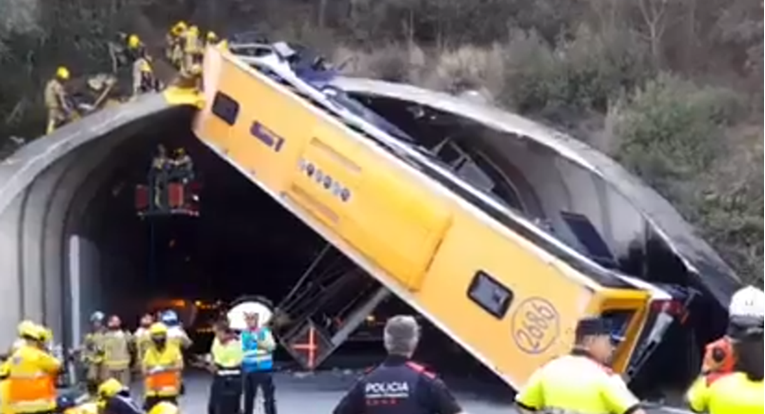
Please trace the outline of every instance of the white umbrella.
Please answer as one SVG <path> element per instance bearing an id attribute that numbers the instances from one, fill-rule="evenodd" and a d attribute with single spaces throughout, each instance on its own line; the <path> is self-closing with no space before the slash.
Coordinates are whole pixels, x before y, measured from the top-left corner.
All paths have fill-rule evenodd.
<path id="1" fill-rule="evenodd" d="M 267 324 L 271 319 L 273 315 L 273 312 L 269 306 L 257 301 L 249 301 L 240 303 L 232 308 L 227 314 L 227 316 L 231 329 L 238 330 L 243 330 L 247 328 L 245 317 L 246 314 L 255 313 L 259 314 L 259 321 L 261 325 Z"/>

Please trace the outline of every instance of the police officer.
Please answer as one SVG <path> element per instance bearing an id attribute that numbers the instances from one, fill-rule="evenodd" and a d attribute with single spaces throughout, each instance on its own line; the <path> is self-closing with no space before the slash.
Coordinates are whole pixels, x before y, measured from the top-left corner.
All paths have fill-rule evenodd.
<path id="1" fill-rule="evenodd" d="M 765 409 L 765 386 L 763 382 L 764 373 L 763 348 L 763 329 L 761 323 L 758 327 L 754 323 L 744 331 L 739 332 L 733 344 L 733 351 L 736 356 L 735 365 L 731 373 L 712 372 L 701 376 L 692 386 L 686 396 L 691 409 L 696 412 L 707 412 L 711 414 L 756 414 L 763 413 Z"/>
<path id="2" fill-rule="evenodd" d="M 524 412 L 571 412 L 581 414 L 645 414 L 644 410 L 640 408 L 638 400 L 629 390 L 623 380 L 606 365 L 611 358 L 613 351 L 611 327 L 607 320 L 600 318 L 586 318 L 579 321 L 576 328 L 574 348 L 570 354 L 559 357 L 547 363 L 536 371 L 516 396 L 516 403 Z"/>
<path id="3" fill-rule="evenodd" d="M 263 394 L 265 414 L 276 414 L 275 387 L 272 376 L 273 368 L 273 353 L 276 347 L 276 343 L 270 330 L 267 326 L 261 325 L 259 312 L 247 312 L 244 317 L 248 328 L 241 333 L 242 348 L 244 353 L 242 365 L 244 380 L 244 414 L 253 414 L 257 389 L 261 389 Z"/>
<path id="4" fill-rule="evenodd" d="M 464 412 L 444 384 L 436 376 L 410 360 L 419 342 L 420 329 L 414 317 L 400 315 L 389 319 L 384 330 L 384 344 L 389 356 L 382 364 L 368 373 L 351 389 L 334 410 L 333 414 L 386 414 L 390 413 L 403 414 L 456 414 Z"/>
<path id="5" fill-rule="evenodd" d="M 242 390 L 241 366 L 243 357 L 242 345 L 236 334 L 231 330 L 227 319 L 222 319 L 214 326 L 215 334 L 211 350 L 211 360 L 208 368 L 215 374 L 211 386 L 208 404 L 208 414 L 237 414 L 241 411 L 239 406 Z"/>

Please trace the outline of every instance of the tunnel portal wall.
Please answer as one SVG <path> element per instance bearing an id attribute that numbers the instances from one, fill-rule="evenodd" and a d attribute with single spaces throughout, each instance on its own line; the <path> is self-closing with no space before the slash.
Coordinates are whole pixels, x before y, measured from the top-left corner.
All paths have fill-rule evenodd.
<path id="1" fill-rule="evenodd" d="M 108 162 L 120 145 L 160 117 L 181 109 L 168 103 L 162 95 L 149 95 L 135 101 L 91 115 L 79 122 L 65 126 L 50 135 L 27 144 L 0 163 L 0 280 L 2 284 L 3 310 L 0 314 L 0 349 L 6 349 L 14 341 L 16 324 L 23 319 L 43 322 L 68 344 L 73 344 L 73 329 L 79 329 L 88 310 L 82 304 L 98 304 L 98 247 L 88 234 L 79 234 L 79 223 L 99 188 L 113 167 L 113 163 Z M 80 278 L 74 281 L 70 278 L 72 266 Z M 82 315 L 76 323 L 66 323 L 74 315 Z M 71 287 L 75 287 L 76 302 L 72 302 Z M 78 255 L 75 263 L 70 263 L 71 253 Z M 77 246 L 73 253 L 69 247 L 72 243 Z"/>

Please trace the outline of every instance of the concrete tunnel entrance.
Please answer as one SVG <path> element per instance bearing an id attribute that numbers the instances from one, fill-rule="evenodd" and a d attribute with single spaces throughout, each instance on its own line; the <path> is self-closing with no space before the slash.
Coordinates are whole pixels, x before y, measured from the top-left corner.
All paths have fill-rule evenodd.
<path id="1" fill-rule="evenodd" d="M 151 301 L 158 298 L 175 298 L 230 301 L 242 295 L 262 295 L 277 304 L 288 294 L 321 252 L 327 248 L 326 242 L 196 138 L 189 129 L 193 113 L 186 110 L 175 110 L 135 130 L 101 159 L 75 191 L 71 205 L 67 207 L 63 234 L 48 235 L 62 240 L 62 282 L 57 293 L 52 292 L 56 287 L 44 281 L 38 288 L 47 292 L 30 292 L 36 286 L 27 284 L 27 296 L 60 297 L 61 313 L 47 299 L 43 301 L 43 315 L 29 315 L 55 326 L 54 318 L 61 317 L 60 335 L 67 344 L 76 344 L 87 329 L 87 318 L 95 310 L 120 315 L 125 326 L 133 328 Z M 137 215 L 134 202 L 134 186 L 146 183 L 150 163 L 158 143 L 171 150 L 182 146 L 192 156 L 200 185 L 200 217 L 176 216 L 142 218 Z M 379 360 L 383 353 L 380 334 L 384 317 L 399 312 L 414 312 L 393 297 L 381 305 L 375 318 L 370 318 L 349 341 L 334 353 L 324 366 L 364 367 Z M 423 319 L 425 334 L 422 345 L 424 362 L 434 365 L 440 372 L 470 369 L 477 376 L 495 384 L 500 383 L 470 355 Z M 349 306 L 359 291 L 377 283 L 365 274 L 358 274 L 346 287 L 334 290 L 333 298 L 321 301 L 322 310 L 312 318 L 322 324 L 324 317 Z M 356 266 L 332 247 L 311 273 L 316 285 L 322 283 L 336 289 L 331 278 L 356 270 Z M 195 352 L 206 352 L 211 338 L 208 333 L 196 335 Z M 282 349 L 276 358 L 289 367 L 295 366 L 291 357 Z M 308 310 L 298 303 L 290 306 L 296 316 Z M 84 151 L 75 162 L 89 162 Z M 59 263 L 48 262 L 43 266 L 49 268 Z M 27 302 L 22 308 L 32 308 Z"/>

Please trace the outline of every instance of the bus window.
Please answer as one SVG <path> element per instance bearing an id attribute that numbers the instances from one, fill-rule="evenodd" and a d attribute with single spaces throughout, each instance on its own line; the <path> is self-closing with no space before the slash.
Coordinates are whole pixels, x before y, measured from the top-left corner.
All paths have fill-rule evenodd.
<path id="1" fill-rule="evenodd" d="M 484 271 L 478 271 L 475 275 L 468 289 L 468 297 L 480 307 L 497 318 L 502 319 L 506 313 L 513 299 L 514 295 L 512 291 L 503 285 Z"/>

